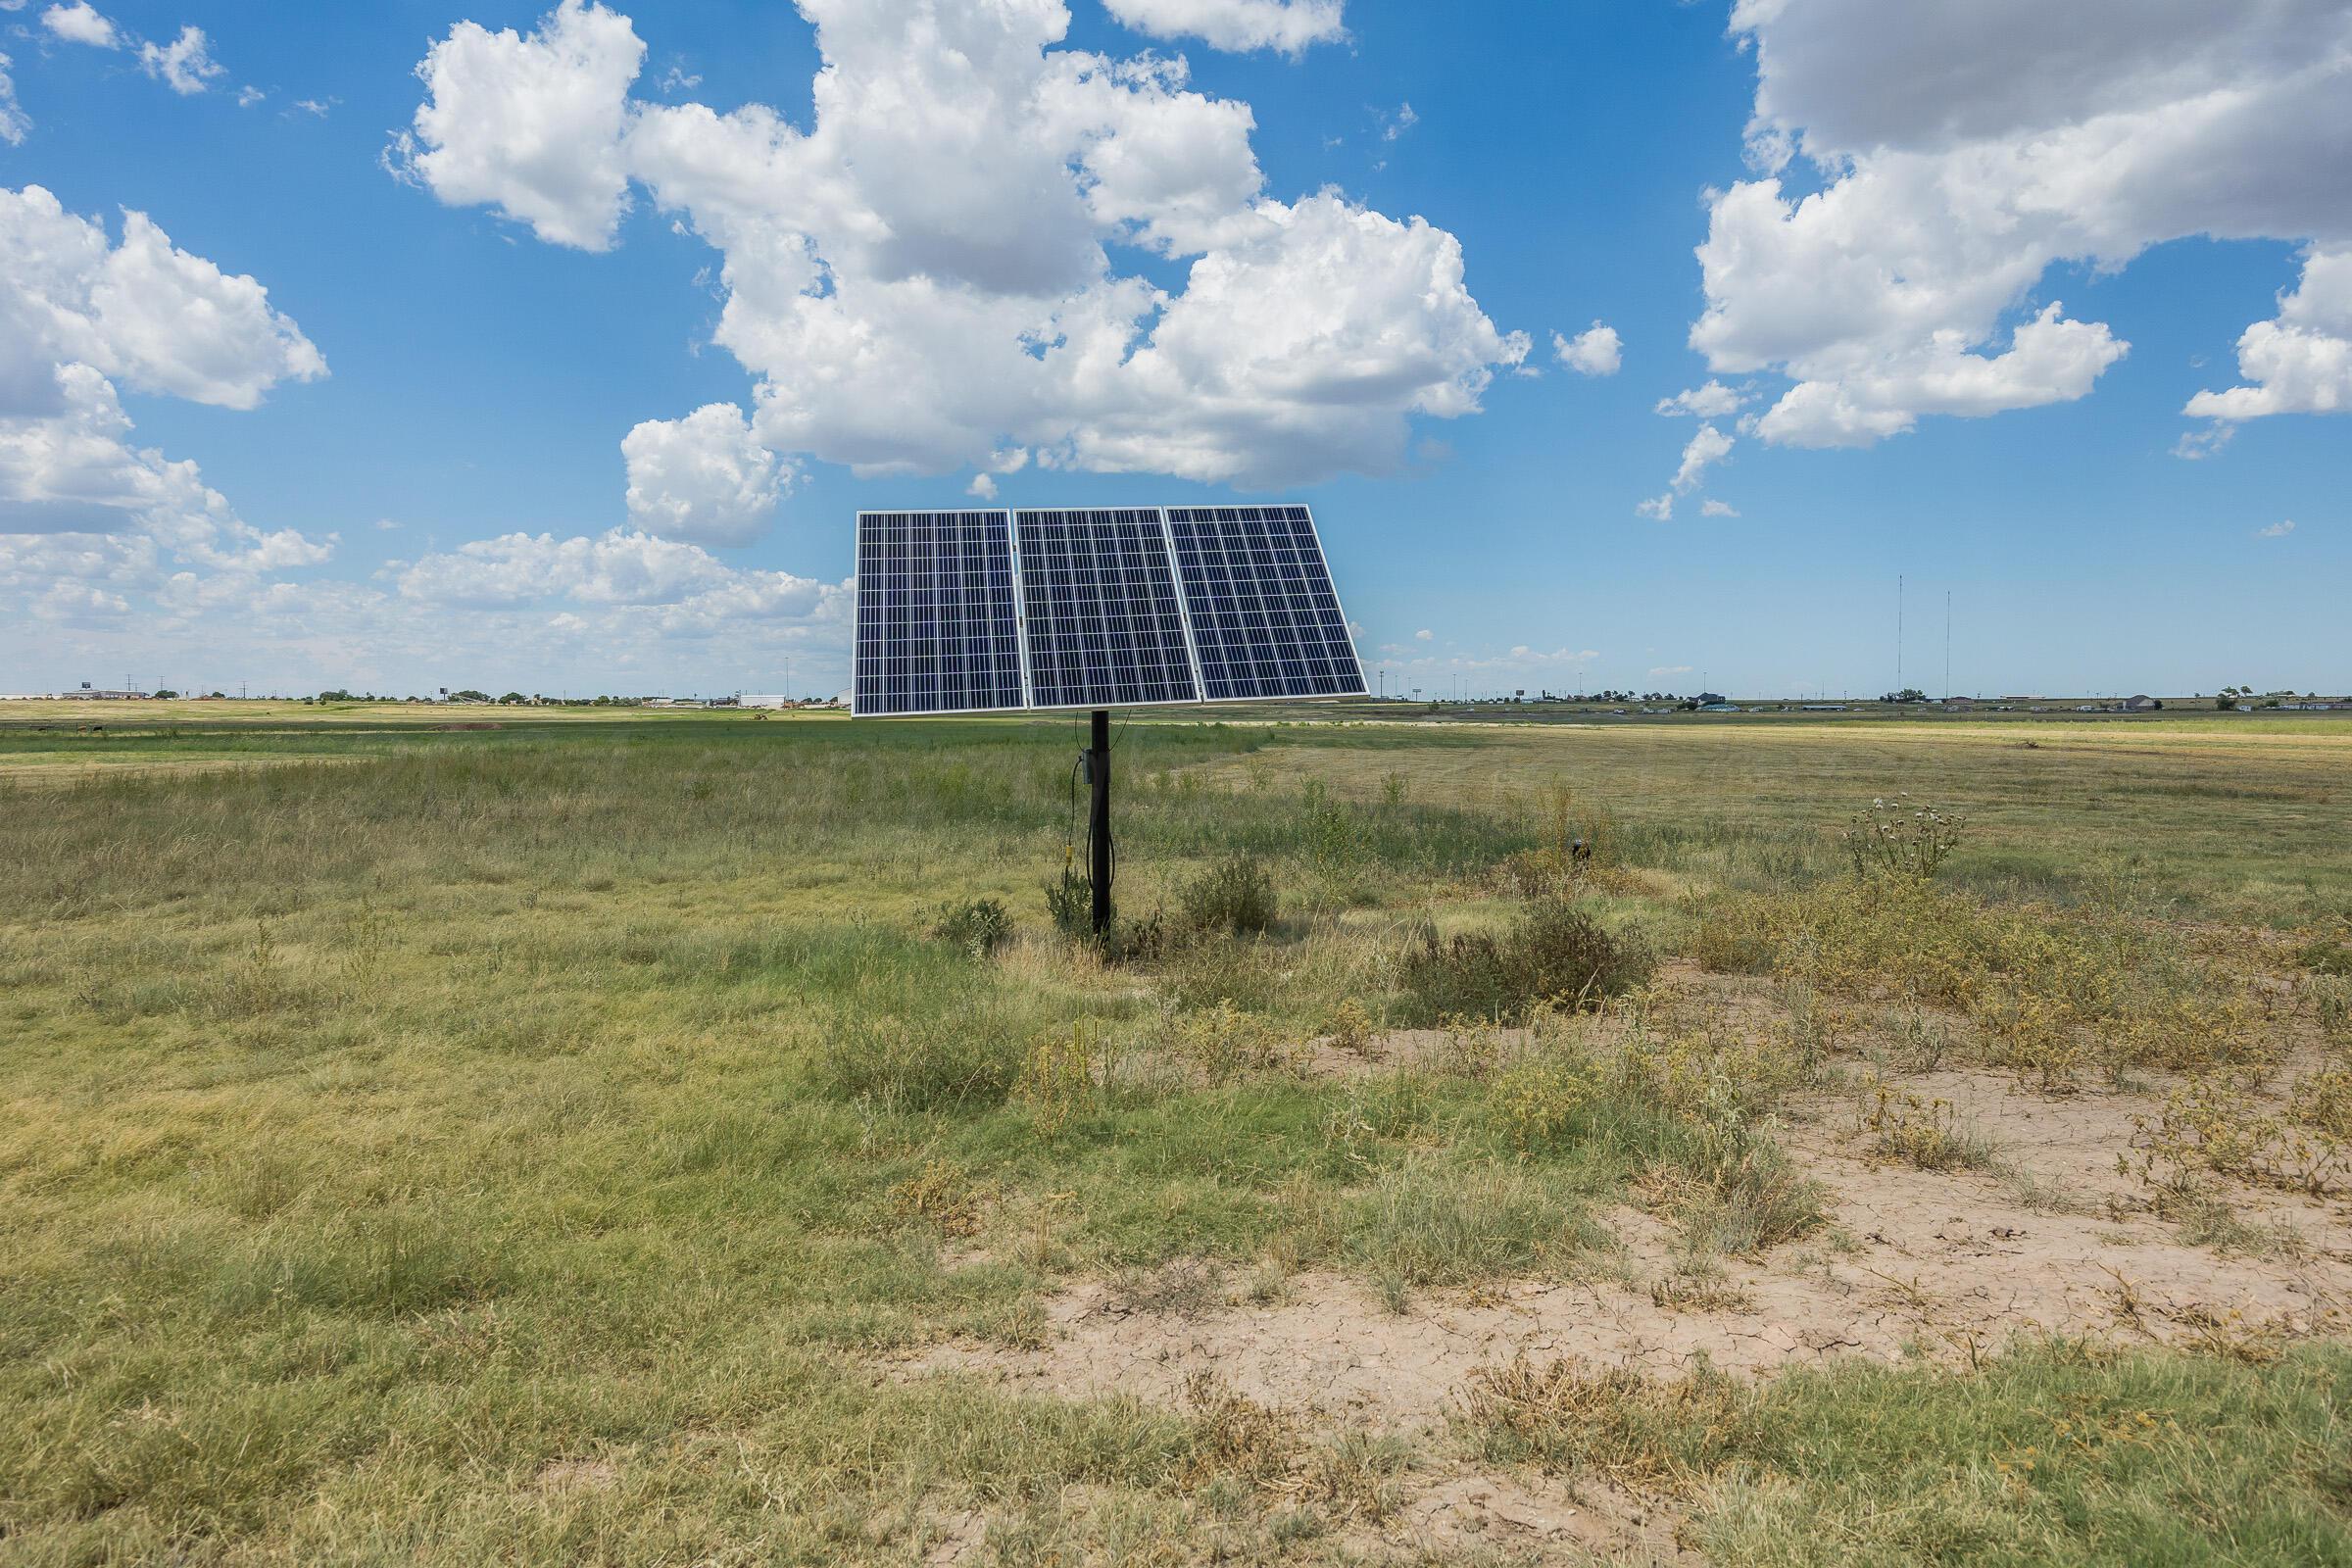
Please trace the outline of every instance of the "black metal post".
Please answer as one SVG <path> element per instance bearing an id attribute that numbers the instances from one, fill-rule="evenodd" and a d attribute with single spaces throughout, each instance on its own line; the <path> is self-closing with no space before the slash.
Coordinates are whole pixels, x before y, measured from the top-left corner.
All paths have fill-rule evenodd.
<path id="1" fill-rule="evenodd" d="M 1098 938 L 1108 935 L 1112 917 L 1111 894 L 1112 855 L 1109 810 L 1110 759 L 1108 710 L 1093 710 L 1088 771 L 1091 786 L 1090 867 L 1092 878 L 1092 928 Z"/>

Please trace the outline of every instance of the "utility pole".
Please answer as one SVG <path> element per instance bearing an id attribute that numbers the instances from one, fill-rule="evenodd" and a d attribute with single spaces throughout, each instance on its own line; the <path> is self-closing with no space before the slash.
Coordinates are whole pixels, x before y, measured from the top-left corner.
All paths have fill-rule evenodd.
<path id="1" fill-rule="evenodd" d="M 1903 689 L 1903 597 L 1904 577 L 1898 572 L 1897 618 L 1897 678 L 1895 686 L 1898 693 Z"/>
<path id="2" fill-rule="evenodd" d="M 1948 701 L 1951 695 L 1950 662 L 1952 617 L 1952 594 L 1947 588 L 1946 603 L 1946 629 L 1944 655 L 1944 697 Z"/>

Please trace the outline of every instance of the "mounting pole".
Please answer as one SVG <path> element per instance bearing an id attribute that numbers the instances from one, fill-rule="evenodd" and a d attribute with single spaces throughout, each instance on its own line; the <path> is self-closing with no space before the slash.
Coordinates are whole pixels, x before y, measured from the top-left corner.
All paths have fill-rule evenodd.
<path id="1" fill-rule="evenodd" d="M 1109 813 L 1110 755 L 1108 710 L 1094 710 L 1091 718 L 1091 743 L 1087 768 L 1091 789 L 1091 808 L 1089 864 L 1092 884 L 1092 929 L 1099 939 L 1108 935 L 1111 923 L 1112 852 Z"/>

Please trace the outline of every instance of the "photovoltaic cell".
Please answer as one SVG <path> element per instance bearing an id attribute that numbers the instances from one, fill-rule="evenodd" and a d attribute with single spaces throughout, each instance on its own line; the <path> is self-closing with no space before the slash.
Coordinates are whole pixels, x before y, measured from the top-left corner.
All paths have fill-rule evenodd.
<path id="1" fill-rule="evenodd" d="M 857 619 L 853 710 L 860 715 L 962 712 L 1024 708 L 1007 513 L 1001 511 L 860 513 L 858 526 Z"/>
<path id="2" fill-rule="evenodd" d="M 1277 697 L 1363 695 L 1367 688 L 1308 511 L 1300 506 L 1171 508 L 1164 513 L 1187 606 L 1203 697 L 1209 701 Z"/>
<path id="3" fill-rule="evenodd" d="M 1200 700 L 1160 514 L 1155 508 L 1020 512 L 1014 514 L 1028 657 L 1031 706 L 1099 708 Z"/>

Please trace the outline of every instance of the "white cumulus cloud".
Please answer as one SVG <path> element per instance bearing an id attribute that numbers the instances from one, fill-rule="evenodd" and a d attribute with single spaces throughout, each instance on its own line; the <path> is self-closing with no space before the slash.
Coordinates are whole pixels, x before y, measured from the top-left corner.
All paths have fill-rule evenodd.
<path id="1" fill-rule="evenodd" d="M 741 409 L 733 403 L 710 404 L 678 420 L 645 420 L 631 429 L 621 442 L 628 479 L 625 501 L 629 519 L 646 533 L 707 545 L 737 546 L 752 543 L 765 530 L 791 478 L 791 470 L 754 437 Z"/>
<path id="2" fill-rule="evenodd" d="M 175 39 L 167 46 L 145 41 L 139 45 L 138 56 L 143 71 L 161 80 L 178 94 L 189 95 L 205 92 L 213 79 L 224 74 L 224 69 L 211 57 L 207 35 L 201 27 L 185 24 Z"/>
<path id="3" fill-rule="evenodd" d="M 2335 413 L 2352 411 L 2352 247 L 2334 251 L 2314 250 L 2306 256 L 2299 287 L 2281 298 L 2277 318 L 2248 325 L 2237 342 L 2239 373 L 2251 384 L 2195 394 L 2183 411 L 2191 416 L 2233 421 L 2284 413 Z"/>
<path id="4" fill-rule="evenodd" d="M 324 374 L 324 360 L 291 320 L 270 309 L 262 286 L 172 246 L 168 237 L 142 214 L 124 214 L 121 244 L 112 243 L 102 223 L 66 212 L 50 191 L 30 186 L 0 192 L 0 623 L 18 607 L 41 617 L 81 624 L 163 591 L 173 564 L 188 578 L 254 580 L 277 571 L 318 565 L 330 558 L 335 536 L 253 526 L 203 479 L 196 465 L 136 444 L 113 377 L 141 389 L 234 408 L 250 408 L 276 382 Z"/>
<path id="5" fill-rule="evenodd" d="M 1661 521 L 1672 520 L 1674 497 L 1671 491 L 1653 498 L 1640 502 L 1635 509 L 1638 515 L 1653 520 Z"/>
<path id="6" fill-rule="evenodd" d="M 1726 386 L 1720 381 L 1711 379 L 1700 387 L 1685 390 L 1669 398 L 1660 400 L 1653 409 L 1661 416 L 1694 416 L 1708 419 L 1725 417 L 1735 414 L 1749 401 L 1748 395 Z"/>
<path id="7" fill-rule="evenodd" d="M 1345 40 L 1344 0 L 1104 0 L 1105 9 L 1124 25 L 1158 38 L 1195 37 L 1217 49 L 1235 52 L 1270 50 L 1296 57 L 1314 44 Z"/>
<path id="8" fill-rule="evenodd" d="M 326 372 L 324 359 L 292 320 L 270 307 L 267 290 L 251 276 L 224 274 L 214 263 L 174 248 L 164 231 L 142 213 L 124 213 L 121 243 L 111 244 L 102 223 L 67 212 L 49 190 L 29 184 L 19 191 L 0 190 L 0 412 L 37 410 L 55 401 L 54 366 L 78 361 L 141 389 L 231 408 L 251 408 L 280 380 L 309 380 Z"/>
<path id="9" fill-rule="evenodd" d="M 1702 503 L 1701 514 L 1706 516 L 1731 517 L 1737 518 L 1741 514 L 1734 506 L 1720 500 L 1709 498 Z"/>
<path id="10" fill-rule="evenodd" d="M 632 180 L 720 253 L 724 301 L 714 337 L 752 372 L 751 430 L 767 449 L 846 465 L 861 474 L 953 471 L 1018 449 L 1045 466 L 1273 486 L 1401 466 L 1413 418 L 1473 415 L 1494 372 L 1524 361 L 1529 339 L 1495 327 L 1469 293 L 1455 238 L 1417 218 L 1398 221 L 1327 190 L 1285 203 L 1265 194 L 1248 105 L 1193 91 L 1181 59 L 1118 59 L 1058 47 L 1069 18 L 1057 0 L 943 7 L 917 0 L 805 0 L 823 59 L 807 129 L 757 102 L 728 112 L 631 97 L 644 49 L 627 18 L 568 0 L 527 36 L 458 25 L 418 68 L 428 95 L 392 162 L 448 203 L 491 205 L 552 241 L 599 250 L 611 243 Z M 1182 285 L 1165 288 L 1114 267 L 1111 244 L 1136 245 L 1177 264 Z"/>
<path id="11" fill-rule="evenodd" d="M 31 127 L 31 121 L 19 105 L 10 72 L 12 62 L 9 56 L 0 52 L 0 141 L 19 146 Z"/>
<path id="12" fill-rule="evenodd" d="M 1711 423 L 1700 427 L 1686 445 L 1672 484 L 1675 492 L 1686 493 L 1701 482 L 1708 467 L 1724 459 L 1732 450 L 1734 441 Z"/>
<path id="13" fill-rule="evenodd" d="M 620 149 L 628 87 L 638 74 L 645 50 L 628 20 L 599 5 L 564 0 L 528 37 L 461 21 L 416 68 L 428 95 L 415 117 L 414 133 L 402 135 L 390 155 L 394 166 L 427 185 L 447 203 L 491 205 L 511 220 L 528 223 L 541 239 L 594 250 L 609 248 L 626 200 L 627 171 Z"/>
<path id="14" fill-rule="evenodd" d="M 1867 445 L 1936 414 L 1976 416 L 2082 398 L 2129 346 L 2104 323 L 2075 319 L 2032 296 L 2055 263 L 2120 268 L 2149 246 L 2184 236 L 2295 238 L 2341 250 L 2352 234 L 2352 10 L 2337 0 L 2272 0 L 2244 7 L 2177 0 L 2052 9 L 2024 0 L 1931 0 L 1890 10 L 1867 0 L 1739 0 L 1732 27 L 1756 53 L 1759 79 L 1747 153 L 1760 175 L 1712 194 L 1709 232 L 1699 250 L 1706 303 L 1690 340 L 1719 373 L 1780 372 L 1796 383 L 1755 424 L 1762 439 L 1797 445 Z M 2257 394 L 2224 405 L 2230 417 L 2310 405 L 2329 367 L 2284 325 L 2240 344 L 2241 368 Z M 1785 166 L 1801 155 L 1820 180 L 1796 178 Z"/>
<path id="15" fill-rule="evenodd" d="M 122 47 L 123 40 L 115 24 L 85 0 L 74 0 L 73 4 L 53 4 L 42 13 L 41 24 L 50 33 L 63 40 L 105 49 Z"/>
<path id="16" fill-rule="evenodd" d="M 2291 534 L 2297 526 L 2293 520 L 2283 520 L 2256 530 L 2255 536 L 2259 538 L 2281 538 Z"/>
<path id="17" fill-rule="evenodd" d="M 1606 376 L 1615 374 L 1622 366 L 1622 339 L 1614 328 L 1595 320 L 1589 329 L 1571 339 L 1555 331 L 1552 338 L 1555 357 L 1561 364 L 1587 376 Z"/>

